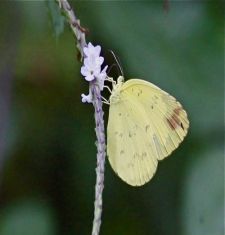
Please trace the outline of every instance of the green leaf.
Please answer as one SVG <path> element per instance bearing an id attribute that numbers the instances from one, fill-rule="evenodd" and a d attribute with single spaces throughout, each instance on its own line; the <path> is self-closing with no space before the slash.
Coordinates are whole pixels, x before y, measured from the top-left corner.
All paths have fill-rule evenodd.
<path id="1" fill-rule="evenodd" d="M 52 21 L 53 29 L 54 27 L 55 37 L 56 35 L 57 39 L 64 30 L 64 27 L 65 17 L 62 15 L 58 5 L 56 2 L 57 1 L 50 0 L 46 0 L 47 8 L 48 6 L 50 16 Z"/>

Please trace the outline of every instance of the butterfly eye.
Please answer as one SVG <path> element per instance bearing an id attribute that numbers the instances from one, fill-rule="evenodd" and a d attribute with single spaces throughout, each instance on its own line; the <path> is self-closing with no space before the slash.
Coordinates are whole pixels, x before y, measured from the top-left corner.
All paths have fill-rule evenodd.
<path id="1" fill-rule="evenodd" d="M 124 77 L 123 76 L 119 76 L 117 80 L 117 83 L 123 83 L 124 81 Z"/>

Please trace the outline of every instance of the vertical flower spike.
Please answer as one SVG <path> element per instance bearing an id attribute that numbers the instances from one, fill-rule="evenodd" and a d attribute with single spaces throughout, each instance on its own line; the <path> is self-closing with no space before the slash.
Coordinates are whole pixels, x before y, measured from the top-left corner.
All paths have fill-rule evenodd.
<path id="1" fill-rule="evenodd" d="M 85 80 L 89 82 L 95 81 L 95 83 L 99 86 L 100 90 L 103 90 L 104 86 L 104 82 L 107 75 L 106 70 L 108 66 L 105 66 L 103 70 L 101 72 L 101 66 L 104 61 L 104 58 L 100 56 L 101 49 L 100 45 L 94 46 L 89 42 L 87 46 L 85 47 L 84 48 L 84 56 L 85 56 L 84 60 L 84 64 L 81 68 L 81 73 L 84 77 Z M 86 95 L 82 94 L 82 102 L 86 102 L 90 103 L 92 98 L 92 96 L 90 92 L 88 93 L 90 94 Z"/>
<path id="2" fill-rule="evenodd" d="M 95 114 L 96 128 L 95 128 L 97 139 L 96 145 L 98 150 L 97 157 L 96 177 L 95 194 L 95 199 L 94 208 L 95 206 L 94 214 L 94 218 L 92 231 L 92 235 L 99 235 L 100 227 L 101 223 L 102 205 L 103 204 L 102 199 L 102 194 L 104 186 L 104 176 L 105 154 L 105 138 L 104 121 L 103 116 L 104 114 L 102 108 L 101 92 L 104 87 L 104 83 L 107 76 L 106 71 L 108 66 L 105 66 L 103 70 L 101 70 L 101 66 L 104 62 L 104 58 L 100 56 L 101 49 L 100 45 L 94 46 L 89 42 L 88 45 L 83 49 L 84 53 L 84 63 L 81 69 L 81 74 L 83 75 L 85 80 L 89 82 L 90 86 L 89 87 L 89 94 L 87 95 L 82 94 L 82 102 L 93 103 L 95 110 Z"/>
<path id="3" fill-rule="evenodd" d="M 96 126 L 95 130 L 97 139 L 96 143 L 97 149 L 97 160 L 96 175 L 95 194 L 94 211 L 94 215 L 92 231 L 92 235 L 99 235 L 100 231 L 102 210 L 102 196 L 104 185 L 104 177 L 105 159 L 106 153 L 105 136 L 104 121 L 103 116 L 101 92 L 104 87 L 104 83 L 106 76 L 107 65 L 102 71 L 101 66 L 104 60 L 104 58 L 100 56 L 101 48 L 100 46 L 94 46 L 90 43 L 87 45 L 85 37 L 85 32 L 81 26 L 80 27 L 80 22 L 75 15 L 73 10 L 67 0 L 57 0 L 61 9 L 65 12 L 68 18 L 69 23 L 77 41 L 77 46 L 82 58 L 84 63 L 81 69 L 81 74 L 84 76 L 85 80 L 89 82 L 89 94 L 87 95 L 82 94 L 82 102 L 92 103 L 94 107 L 95 113 L 95 122 Z"/>

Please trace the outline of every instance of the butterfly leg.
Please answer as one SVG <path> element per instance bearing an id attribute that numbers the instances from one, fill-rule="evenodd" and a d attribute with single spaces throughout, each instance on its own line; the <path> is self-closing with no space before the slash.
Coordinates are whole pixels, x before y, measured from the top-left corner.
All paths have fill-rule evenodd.
<path id="1" fill-rule="evenodd" d="M 102 102 L 108 105 L 110 105 L 110 102 L 102 96 L 101 95 L 102 101 Z"/>
<path id="2" fill-rule="evenodd" d="M 116 81 L 114 81 L 112 77 L 106 77 L 105 80 L 110 82 L 114 85 L 116 85 Z"/>
<path id="3" fill-rule="evenodd" d="M 110 93 L 112 93 L 112 90 L 109 88 L 111 87 L 109 87 L 105 85 L 104 84 L 104 88 L 107 88 Z"/>

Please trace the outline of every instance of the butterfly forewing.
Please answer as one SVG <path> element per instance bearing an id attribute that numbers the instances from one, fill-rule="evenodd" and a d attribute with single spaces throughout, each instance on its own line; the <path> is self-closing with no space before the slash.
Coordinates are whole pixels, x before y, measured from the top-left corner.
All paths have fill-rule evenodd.
<path id="1" fill-rule="evenodd" d="M 127 183 L 134 186 L 142 185 L 150 180 L 156 171 L 157 165 L 157 161 L 162 159 L 169 155 L 175 149 L 176 149 L 187 133 L 189 124 L 186 113 L 179 102 L 173 97 L 156 86 L 143 80 L 135 79 L 131 79 L 123 84 L 119 95 L 120 97 L 119 102 L 110 104 L 109 118 L 107 131 L 108 141 L 107 152 L 111 166 L 118 175 Z"/>

